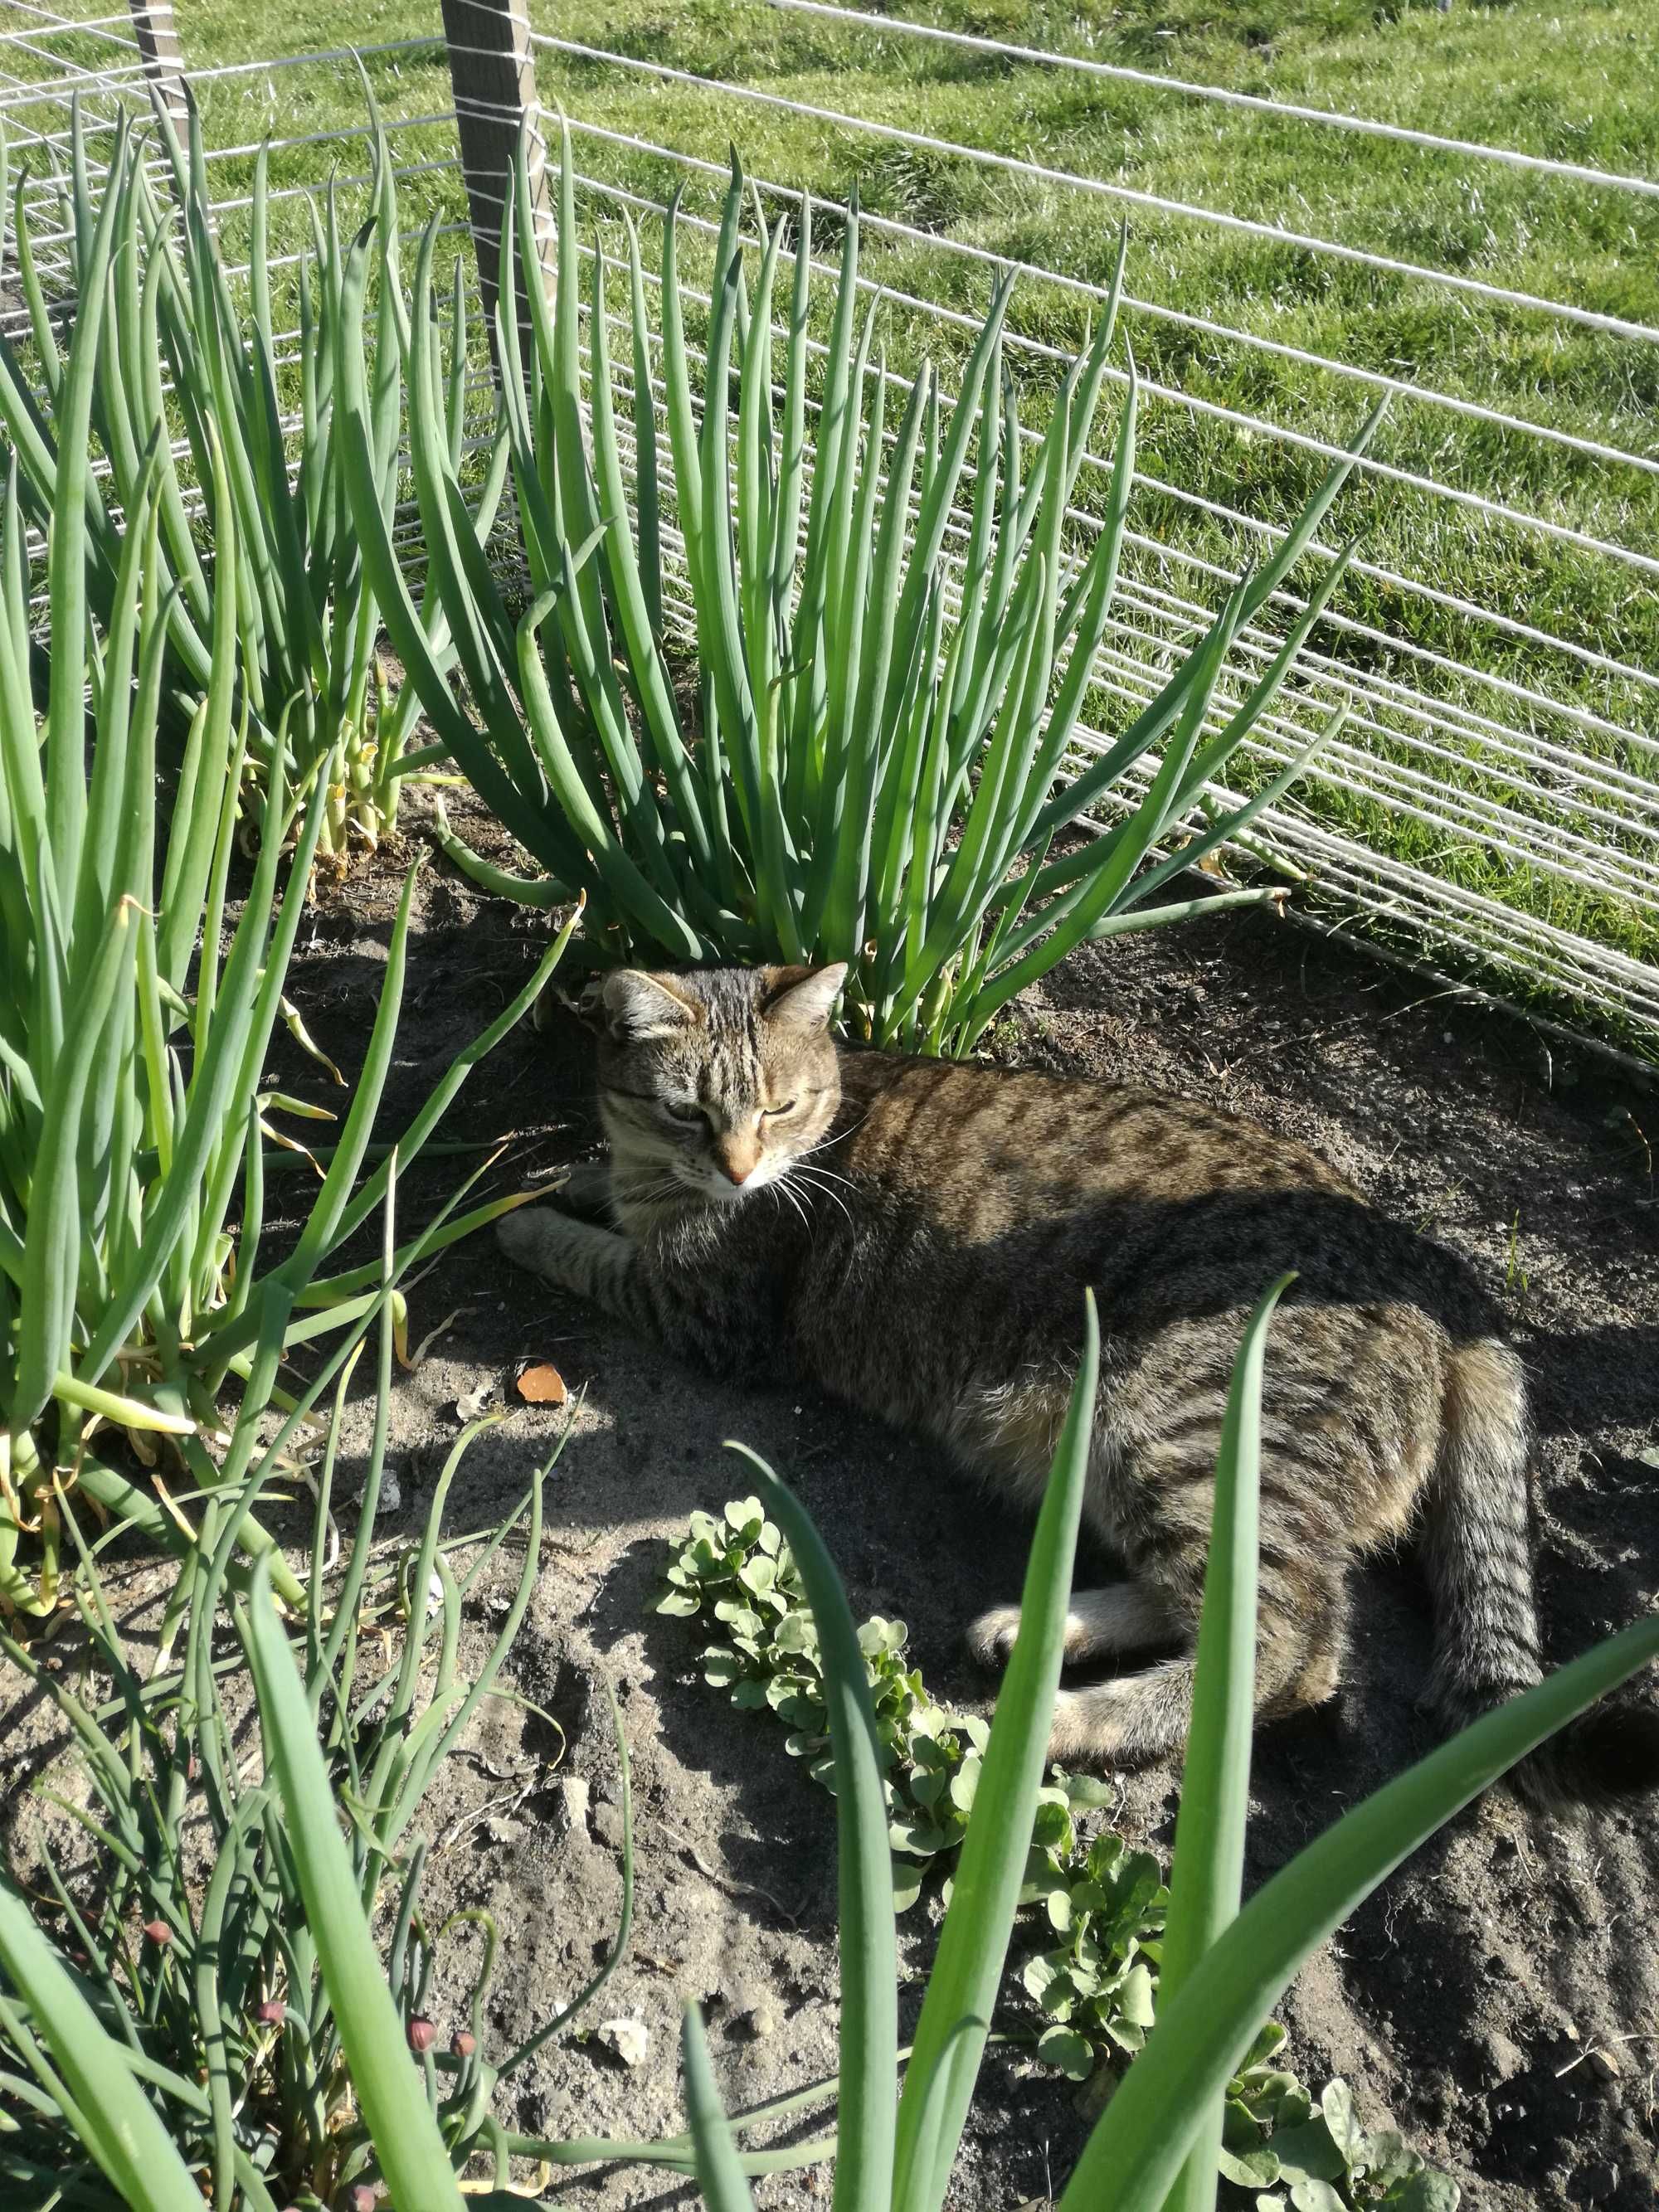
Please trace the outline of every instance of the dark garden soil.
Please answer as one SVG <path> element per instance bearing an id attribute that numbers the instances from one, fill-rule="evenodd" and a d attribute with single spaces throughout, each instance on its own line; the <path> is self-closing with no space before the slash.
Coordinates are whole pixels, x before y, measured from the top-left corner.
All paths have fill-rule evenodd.
<path id="1" fill-rule="evenodd" d="M 687 1624 L 649 1613 L 667 1538 L 689 1515 L 750 1487 L 722 1440 L 741 1437 L 796 1484 L 828 1538 L 857 1611 L 902 1617 L 931 1688 L 968 1701 L 986 1693 L 959 1650 L 963 1622 L 1017 1589 L 1026 1529 L 960 1485 L 935 1452 L 805 1395 L 734 1396 L 505 1264 L 487 1236 L 452 1249 L 411 1294 L 411 1338 L 446 1326 L 393 1393 L 391 1453 L 402 1497 L 384 1532 L 416 1527 L 467 1402 L 510 1409 L 471 1449 L 451 1498 L 450 1527 L 477 1528 L 504 1513 L 568 1419 L 570 1437 L 550 1480 L 543 1567 L 510 1674 L 565 1732 L 563 1759 L 517 1802 L 524 1763 L 559 1751 L 544 1721 L 503 1703 L 428 1802 L 434 1902 L 487 1906 L 502 1929 L 490 2045 L 516 2042 L 588 1978 L 620 1906 L 618 1770 L 601 1676 L 616 1688 L 634 1768 L 639 1885 L 632 1949 L 588 2020 L 640 2022 L 649 2045 L 631 2067 L 599 2036 L 544 2051 L 505 2099 L 507 2124 L 546 2136 L 658 2135 L 680 2127 L 677 2020 L 687 1998 L 704 2004 L 727 2101 L 744 2105 L 816 2079 L 835 2063 L 836 1915 L 834 1804 L 784 1753 L 781 1729 L 703 1686 Z M 1223 917 L 1084 950 L 1019 1005 L 996 1048 L 1022 1063 L 1167 1087 L 1237 1110 L 1316 1145 L 1389 1210 L 1466 1252 L 1504 1297 L 1538 1394 L 1540 1573 L 1551 1651 L 1566 1657 L 1659 1599 L 1659 1097 L 1528 1028 L 1273 919 Z M 1530 1823 L 1499 1794 L 1416 1855 L 1306 1967 L 1284 2005 L 1295 2069 L 1311 2082 L 1345 2075 L 1366 2118 L 1392 2120 L 1481 2208 L 1653 2207 L 1659 2191 L 1659 1833 L 1653 1808 L 1601 1814 L 1575 1829 Z M 1429 1639 L 1426 1595 L 1406 1557 L 1363 1577 L 1348 1678 L 1339 1705 L 1259 1737 L 1248 1878 L 1253 1886 L 1433 1740 L 1417 1709 Z M 491 898 L 429 860 L 417 896 L 405 1005 L 384 1133 L 395 1133 L 460 1046 L 517 990 L 546 938 L 547 918 Z M 565 1016 L 515 1031 L 463 1091 L 443 1135 L 513 1139 L 485 1188 L 522 1188 L 595 1141 L 583 1033 Z M 991 2051 L 951 2201 L 962 2208 L 1040 2204 L 1063 2185 L 1086 2129 L 1074 2086 L 1004 2049 Z M 362 864 L 304 934 L 291 986 L 316 1038 L 349 1072 L 359 1063 L 380 986 L 400 870 L 412 847 Z M 1176 1799 L 1168 1771 L 1125 1778 L 1121 1826 L 1167 1850 Z M 685 2197 L 672 2177 L 617 2169 L 562 2185 L 575 2202 L 635 2204 Z M 447 1194 L 465 1164 L 445 1159 L 404 1177 L 399 1219 L 411 1228 Z M 513 1378 L 527 1358 L 560 1369 L 575 1410 L 520 1405 Z M 907 1919 L 904 2025 L 913 2020 L 933 1934 L 926 1904 Z M 828 2201 L 823 2169 L 757 2184 L 763 2205 Z M 284 1085 L 320 1097 L 317 1069 L 283 1044 Z M 459 806 L 468 835 L 489 836 L 481 810 Z M 29 1812 L 12 1839 L 27 1862 Z"/>

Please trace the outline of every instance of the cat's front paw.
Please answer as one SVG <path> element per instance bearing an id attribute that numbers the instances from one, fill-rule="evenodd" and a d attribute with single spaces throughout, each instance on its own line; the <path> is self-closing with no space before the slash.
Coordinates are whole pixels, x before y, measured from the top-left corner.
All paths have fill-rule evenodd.
<path id="1" fill-rule="evenodd" d="M 566 1170 L 553 1195 L 558 1208 L 574 1217 L 610 1225 L 612 1220 L 611 1168 L 608 1158 L 574 1162 Z"/>
<path id="2" fill-rule="evenodd" d="M 548 1273 L 551 1244 L 557 1235 L 557 1218 L 548 1206 L 518 1207 L 501 1217 L 495 1225 L 497 1245 L 515 1265 L 538 1274 Z"/>
<path id="3" fill-rule="evenodd" d="M 633 1248 L 614 1231 L 579 1219 L 552 1205 L 544 1204 L 517 1209 L 501 1217 L 496 1225 L 498 1243 L 510 1259 L 557 1288 L 611 1306 L 614 1311 L 634 1256 Z"/>

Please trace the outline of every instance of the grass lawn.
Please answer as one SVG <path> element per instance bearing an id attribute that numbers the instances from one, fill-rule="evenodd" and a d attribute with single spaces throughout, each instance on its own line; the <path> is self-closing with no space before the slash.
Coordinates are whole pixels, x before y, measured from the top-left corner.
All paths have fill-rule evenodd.
<path id="1" fill-rule="evenodd" d="M 1292 515 L 1324 465 L 1316 453 L 1206 411 L 1244 412 L 1315 440 L 1345 441 L 1376 397 L 1365 384 L 1248 343 L 1314 353 L 1659 461 L 1659 347 L 828 123 L 544 49 L 537 64 L 542 99 L 566 106 L 581 170 L 659 201 L 684 171 L 593 130 L 673 146 L 719 164 L 735 141 L 751 174 L 839 200 L 856 177 L 866 210 L 956 243 L 1103 284 L 1129 216 L 1127 331 L 1143 377 L 1170 394 L 1144 400 L 1132 527 L 1145 542 L 1124 565 L 1125 635 L 1107 668 L 1097 724 L 1110 728 L 1197 613 L 1252 550 L 1252 532 L 1202 501 L 1266 524 Z M 1351 574 L 1334 605 L 1355 626 L 1316 639 L 1338 664 L 1295 707 L 1252 773 L 1359 683 L 1355 722 L 1303 788 L 1297 812 L 1407 865 L 1643 963 L 1659 962 L 1659 690 L 1584 660 L 1587 653 L 1659 673 L 1659 577 L 1375 475 L 1346 492 L 1327 541 L 1362 534 L 1371 573 Z M 738 0 L 532 0 L 536 29 L 876 121 L 1566 302 L 1631 322 L 1659 326 L 1659 201 L 1216 105 Z M 1659 177 L 1659 94 L 1642 0 L 1583 6 L 1376 6 L 1347 0 L 1050 5 L 918 0 L 905 12 L 975 33 L 1627 173 Z M 1372 447 L 1379 460 L 1659 557 L 1659 477 L 1405 397 Z M 436 31 L 436 0 L 301 1 L 275 15 L 245 0 L 176 0 L 186 59 L 198 66 L 354 40 L 366 46 Z M 220 81 L 205 99 L 212 143 L 356 125 L 362 111 L 354 70 L 337 64 Z M 895 290 L 977 318 L 989 287 L 983 259 L 868 229 L 864 268 Z M 1040 348 L 1074 349 L 1092 302 L 1078 290 L 1031 277 L 1018 290 L 1010 327 Z M 447 69 L 437 50 L 368 64 L 389 113 L 419 117 L 449 105 Z M 969 340 L 962 325 L 890 300 L 881 324 L 890 367 L 957 356 Z M 410 204 L 465 212 L 455 176 L 411 174 Z M 453 137 L 442 125 L 398 134 L 401 161 L 441 161 Z M 1547 995 L 1549 950 L 1523 923 L 1510 951 Z M 337 147 L 283 155 L 283 180 L 328 174 Z M 1627 787 L 1586 793 L 1572 769 L 1580 752 Z M 693 174 L 685 205 L 705 216 L 717 205 L 718 181 Z M 1579 655 L 1480 619 L 1454 599 L 1560 640 Z M 1056 372 L 1042 349 L 1013 357 L 1034 392 Z M 1097 449 L 1109 453 L 1114 387 L 1108 386 Z M 1507 690 L 1438 665 L 1425 654 L 1471 665 Z M 1104 495 L 1104 471 L 1082 478 L 1085 505 Z M 708 252 L 684 255 L 693 283 L 706 276 Z M 828 220 L 814 240 L 827 259 L 839 246 Z"/>

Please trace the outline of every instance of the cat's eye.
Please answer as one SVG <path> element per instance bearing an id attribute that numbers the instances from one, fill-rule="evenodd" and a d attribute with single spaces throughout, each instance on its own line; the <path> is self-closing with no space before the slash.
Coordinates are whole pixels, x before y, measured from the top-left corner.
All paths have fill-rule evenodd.
<path id="1" fill-rule="evenodd" d="M 697 1101 L 663 1100 L 662 1103 L 669 1115 L 677 1121 L 690 1124 L 699 1122 L 704 1119 L 703 1107 Z"/>
<path id="2" fill-rule="evenodd" d="M 797 1102 L 792 1099 L 787 1102 L 762 1109 L 762 1119 L 768 1119 L 780 1117 L 793 1112 Z"/>

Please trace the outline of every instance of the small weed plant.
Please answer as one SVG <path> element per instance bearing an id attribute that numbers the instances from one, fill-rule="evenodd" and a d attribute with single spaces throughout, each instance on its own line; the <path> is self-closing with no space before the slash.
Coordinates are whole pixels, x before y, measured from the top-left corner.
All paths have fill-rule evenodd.
<path id="1" fill-rule="evenodd" d="M 1098 2074 L 1102 2091 L 1143 2046 L 1152 2029 L 1170 1893 L 1159 1861 L 1088 1818 L 1115 1796 L 1108 1786 L 1056 1770 L 1037 1793 L 1020 1900 L 1031 1917 L 1018 1978 L 1038 2018 L 1030 2039 L 1036 2058 L 1082 2082 Z M 787 1727 L 786 1750 L 805 1761 L 812 1778 L 834 1790 L 827 1687 L 817 1630 L 796 1562 L 757 1496 L 691 1516 L 685 1539 L 673 1543 L 656 1610 L 714 1632 L 698 1657 L 704 1680 L 747 1711 L 771 1711 Z M 1316 2100 L 1294 2075 L 1275 2063 L 1285 2031 L 1269 2021 L 1227 2088 L 1218 2172 L 1267 2207 L 1290 2203 L 1297 2212 L 1348 2212 L 1385 2204 L 1406 2212 L 1453 2212 L 1460 2191 L 1391 2131 L 1369 2135 L 1358 2124 L 1346 2084 L 1333 2080 Z M 989 1730 L 988 1722 L 933 1700 L 908 1656 L 905 1625 L 873 1616 L 856 1630 L 883 1765 L 896 1911 L 915 1904 L 930 1864 L 942 1867 L 941 1900 L 949 1905 L 955 1861 L 968 1832 Z"/>

